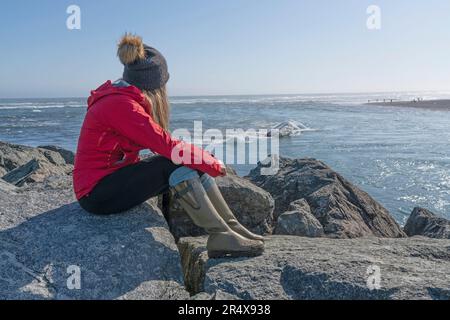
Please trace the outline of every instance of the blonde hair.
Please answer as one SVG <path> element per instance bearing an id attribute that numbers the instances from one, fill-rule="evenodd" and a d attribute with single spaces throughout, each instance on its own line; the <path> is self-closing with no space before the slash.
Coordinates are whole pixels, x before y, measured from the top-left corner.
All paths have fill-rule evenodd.
<path id="1" fill-rule="evenodd" d="M 167 131 L 169 127 L 170 103 L 169 104 L 167 93 L 165 85 L 164 87 L 156 89 L 151 91 L 143 90 L 143 94 L 147 99 L 151 106 L 152 116 L 155 122 L 157 122 L 163 129 Z"/>

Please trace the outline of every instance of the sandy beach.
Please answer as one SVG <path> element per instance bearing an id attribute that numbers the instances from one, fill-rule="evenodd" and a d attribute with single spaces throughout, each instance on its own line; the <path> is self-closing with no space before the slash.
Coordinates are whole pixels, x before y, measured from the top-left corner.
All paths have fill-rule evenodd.
<path id="1" fill-rule="evenodd" d="M 446 111 L 450 111 L 450 99 L 444 99 L 440 100 L 432 100 L 410 101 L 390 101 L 386 100 L 386 102 L 380 101 L 376 101 L 367 103 L 368 105 L 387 106 L 408 107 L 417 108 Z"/>

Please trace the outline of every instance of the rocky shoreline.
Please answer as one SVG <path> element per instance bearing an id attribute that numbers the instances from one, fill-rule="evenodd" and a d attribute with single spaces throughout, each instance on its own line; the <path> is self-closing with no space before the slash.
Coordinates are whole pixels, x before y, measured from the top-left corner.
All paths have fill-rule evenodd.
<path id="1" fill-rule="evenodd" d="M 255 232 L 266 235 L 268 248 L 262 257 L 233 259 L 208 259 L 204 246 L 205 234 L 191 223 L 186 214 L 169 199 L 153 199 L 129 212 L 109 217 L 94 216 L 81 209 L 75 200 L 72 190 L 73 153 L 54 146 L 34 148 L 0 142 L 0 281 L 0 299 L 450 299 L 450 222 L 423 208 L 414 209 L 405 227 L 401 228 L 382 205 L 319 160 L 280 158 L 280 171 L 272 176 L 262 176 L 260 165 L 243 178 L 236 175 L 231 168 L 227 177 L 217 179 L 220 189 L 242 223 Z M 79 274 L 79 282 L 69 283 Z"/>
<path id="2" fill-rule="evenodd" d="M 383 101 L 375 101 L 367 103 L 367 105 L 385 106 L 392 107 L 399 107 L 414 108 L 431 110 L 440 111 L 450 111 L 450 99 L 425 100 L 421 100 L 405 101 L 399 101 L 386 99 Z"/>

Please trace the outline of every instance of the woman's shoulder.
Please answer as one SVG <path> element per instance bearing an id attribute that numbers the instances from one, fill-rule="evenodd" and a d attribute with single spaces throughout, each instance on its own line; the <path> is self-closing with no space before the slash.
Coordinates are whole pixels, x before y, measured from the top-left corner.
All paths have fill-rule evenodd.
<path id="1" fill-rule="evenodd" d="M 139 100 L 132 96 L 121 93 L 114 93 L 104 97 L 92 106 L 92 108 L 98 111 L 105 109 L 115 108 L 134 109 L 138 109 L 142 108 Z"/>
<path id="2" fill-rule="evenodd" d="M 126 105 L 141 104 L 145 98 L 143 94 L 139 89 L 124 82 L 118 81 L 113 83 L 110 81 L 108 81 L 97 89 L 92 91 L 90 97 L 88 101 L 89 106 L 101 106 L 113 104 L 122 104 Z"/>

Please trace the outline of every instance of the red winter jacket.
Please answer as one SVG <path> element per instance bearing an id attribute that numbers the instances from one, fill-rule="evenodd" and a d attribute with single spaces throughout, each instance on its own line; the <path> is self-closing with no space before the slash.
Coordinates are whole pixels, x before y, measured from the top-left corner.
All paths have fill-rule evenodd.
<path id="1" fill-rule="evenodd" d="M 221 163 L 205 151 L 197 147 L 173 138 L 154 121 L 151 116 L 151 106 L 140 90 L 134 86 L 119 87 L 112 85 L 111 81 L 108 81 L 97 89 L 91 92 L 88 102 L 88 110 L 81 129 L 75 161 L 73 176 L 74 189 L 77 199 L 89 194 L 101 179 L 119 169 L 138 162 L 140 150 L 149 149 L 153 152 L 170 159 L 174 147 L 181 150 L 178 154 L 184 159 L 191 159 L 182 163 L 186 166 L 209 174 L 214 177 L 220 175 L 221 169 Z"/>

